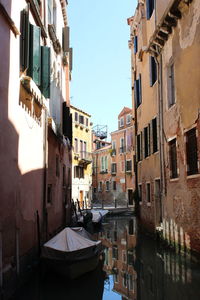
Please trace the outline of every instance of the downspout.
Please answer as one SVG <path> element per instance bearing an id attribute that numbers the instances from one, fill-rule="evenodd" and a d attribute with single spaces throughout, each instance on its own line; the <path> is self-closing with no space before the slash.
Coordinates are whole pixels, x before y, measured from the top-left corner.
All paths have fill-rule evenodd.
<path id="1" fill-rule="evenodd" d="M 158 121 L 159 141 L 159 145 L 160 171 L 160 177 L 161 187 L 160 191 L 161 203 L 161 211 L 162 215 L 161 217 L 163 220 L 164 210 L 164 204 L 163 206 L 165 195 L 165 177 L 164 158 L 165 160 L 164 153 L 164 129 L 163 110 L 163 87 L 162 68 L 163 67 L 162 60 L 162 54 L 159 55 L 160 58 L 155 57 L 156 63 L 157 61 L 158 79 Z"/>
<path id="2" fill-rule="evenodd" d="M 48 228 L 47 219 L 48 219 L 46 207 L 47 188 L 47 150 L 47 129 L 48 131 L 47 124 L 47 111 L 45 107 L 44 110 L 44 124 L 43 143 L 43 166 L 44 170 L 43 183 L 43 214 L 42 212 L 43 218 L 43 241 L 46 241 L 48 236 Z"/>
<path id="3" fill-rule="evenodd" d="M 127 151 L 126 147 L 127 149 L 126 136 L 126 128 L 124 131 L 124 146 L 125 144 L 124 148 L 125 147 L 124 151 L 125 149 L 124 154 L 124 164 L 125 178 L 125 196 L 127 192 L 127 185 L 126 170 L 126 149 Z M 127 198 L 127 208 L 128 206 L 128 196 Z"/>

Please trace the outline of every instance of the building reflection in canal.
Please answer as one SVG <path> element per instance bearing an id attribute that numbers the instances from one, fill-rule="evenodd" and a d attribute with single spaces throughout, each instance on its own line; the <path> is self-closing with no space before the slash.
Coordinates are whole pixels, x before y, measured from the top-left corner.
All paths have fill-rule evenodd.
<path id="1" fill-rule="evenodd" d="M 132 300 L 200 300 L 200 268 L 198 263 L 192 263 L 192 259 L 187 256 L 183 256 L 168 249 L 164 249 L 158 245 L 155 241 L 148 237 L 138 233 L 137 224 L 135 217 L 108 217 L 102 227 L 102 232 L 97 234 L 97 238 L 102 240 L 105 250 L 105 261 L 99 265 L 97 269 L 80 277 L 72 281 L 66 279 L 50 273 L 42 279 L 39 272 L 36 272 L 23 288 L 15 296 L 12 300 L 67 300 L 114 300 L 116 299 L 123 300 L 127 299 Z"/>
<path id="2" fill-rule="evenodd" d="M 105 259 L 104 268 L 113 284 L 112 290 L 110 290 L 110 298 L 105 299 L 112 299 L 113 292 L 122 296 L 118 299 L 124 300 L 126 299 L 135 300 L 172 300 L 176 299 L 187 300 L 200 300 L 200 264 L 192 262 L 191 257 L 182 255 L 176 253 L 169 249 L 164 249 L 151 238 L 137 232 L 137 224 L 135 218 L 114 218 L 106 220 L 108 223 L 104 225 L 104 231 L 99 235 L 105 247 Z"/>
<path id="3" fill-rule="evenodd" d="M 108 275 L 112 275 L 114 284 L 113 288 L 113 292 L 117 293 L 124 297 L 124 299 L 137 299 L 137 287 L 136 282 L 137 276 L 136 272 L 134 268 L 135 256 L 136 238 L 136 221 L 134 218 L 126 219 L 119 219 L 113 219 L 106 225 L 104 225 L 104 230 L 100 236 L 105 247 L 105 256 L 104 269 Z"/>

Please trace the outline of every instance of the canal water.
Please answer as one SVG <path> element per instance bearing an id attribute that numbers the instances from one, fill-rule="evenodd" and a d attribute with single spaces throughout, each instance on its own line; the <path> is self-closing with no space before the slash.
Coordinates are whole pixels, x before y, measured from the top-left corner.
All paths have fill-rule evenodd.
<path id="1" fill-rule="evenodd" d="M 42 278 L 39 271 L 34 273 L 27 283 L 17 293 L 11 300 L 102 300 L 123 300 L 127 299 L 136 300 L 200 300 L 200 265 L 187 256 L 183 256 L 168 249 L 164 249 L 153 240 L 148 237 L 138 233 L 137 224 L 135 217 L 112 217 L 105 219 L 101 232 L 96 237 L 102 240 L 105 250 L 105 258 L 104 263 L 100 263 L 97 269 L 75 280 L 71 281 L 57 275 L 50 273 Z"/>

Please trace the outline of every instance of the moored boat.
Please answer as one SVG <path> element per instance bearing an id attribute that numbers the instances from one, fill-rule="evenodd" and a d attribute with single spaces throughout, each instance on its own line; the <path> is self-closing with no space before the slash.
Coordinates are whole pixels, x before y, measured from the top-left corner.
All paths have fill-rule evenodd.
<path id="1" fill-rule="evenodd" d="M 97 267 L 102 248 L 101 241 L 96 241 L 92 239 L 90 234 L 82 227 L 67 227 L 59 233 L 49 241 L 43 245 L 42 252 L 42 259 L 44 264 L 51 270 L 55 272 L 73 279 L 82 275 L 83 274 L 93 270 Z"/>

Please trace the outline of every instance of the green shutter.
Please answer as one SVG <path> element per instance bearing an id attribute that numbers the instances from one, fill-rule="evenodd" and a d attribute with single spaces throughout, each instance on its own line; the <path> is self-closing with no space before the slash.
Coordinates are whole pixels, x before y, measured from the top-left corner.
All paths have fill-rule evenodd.
<path id="1" fill-rule="evenodd" d="M 20 70 L 21 72 L 25 71 L 28 67 L 29 63 L 29 6 L 28 4 L 27 8 L 21 11 L 20 28 L 21 35 L 20 36 Z"/>
<path id="2" fill-rule="evenodd" d="M 50 98 L 50 48 L 45 46 L 41 46 L 41 86 L 40 88 L 42 93 L 46 98 Z"/>
<path id="3" fill-rule="evenodd" d="M 41 32 L 40 27 L 35 26 L 31 24 L 30 25 L 30 48 L 29 65 L 28 74 L 39 87 L 41 80 L 41 55 L 40 40 Z"/>

